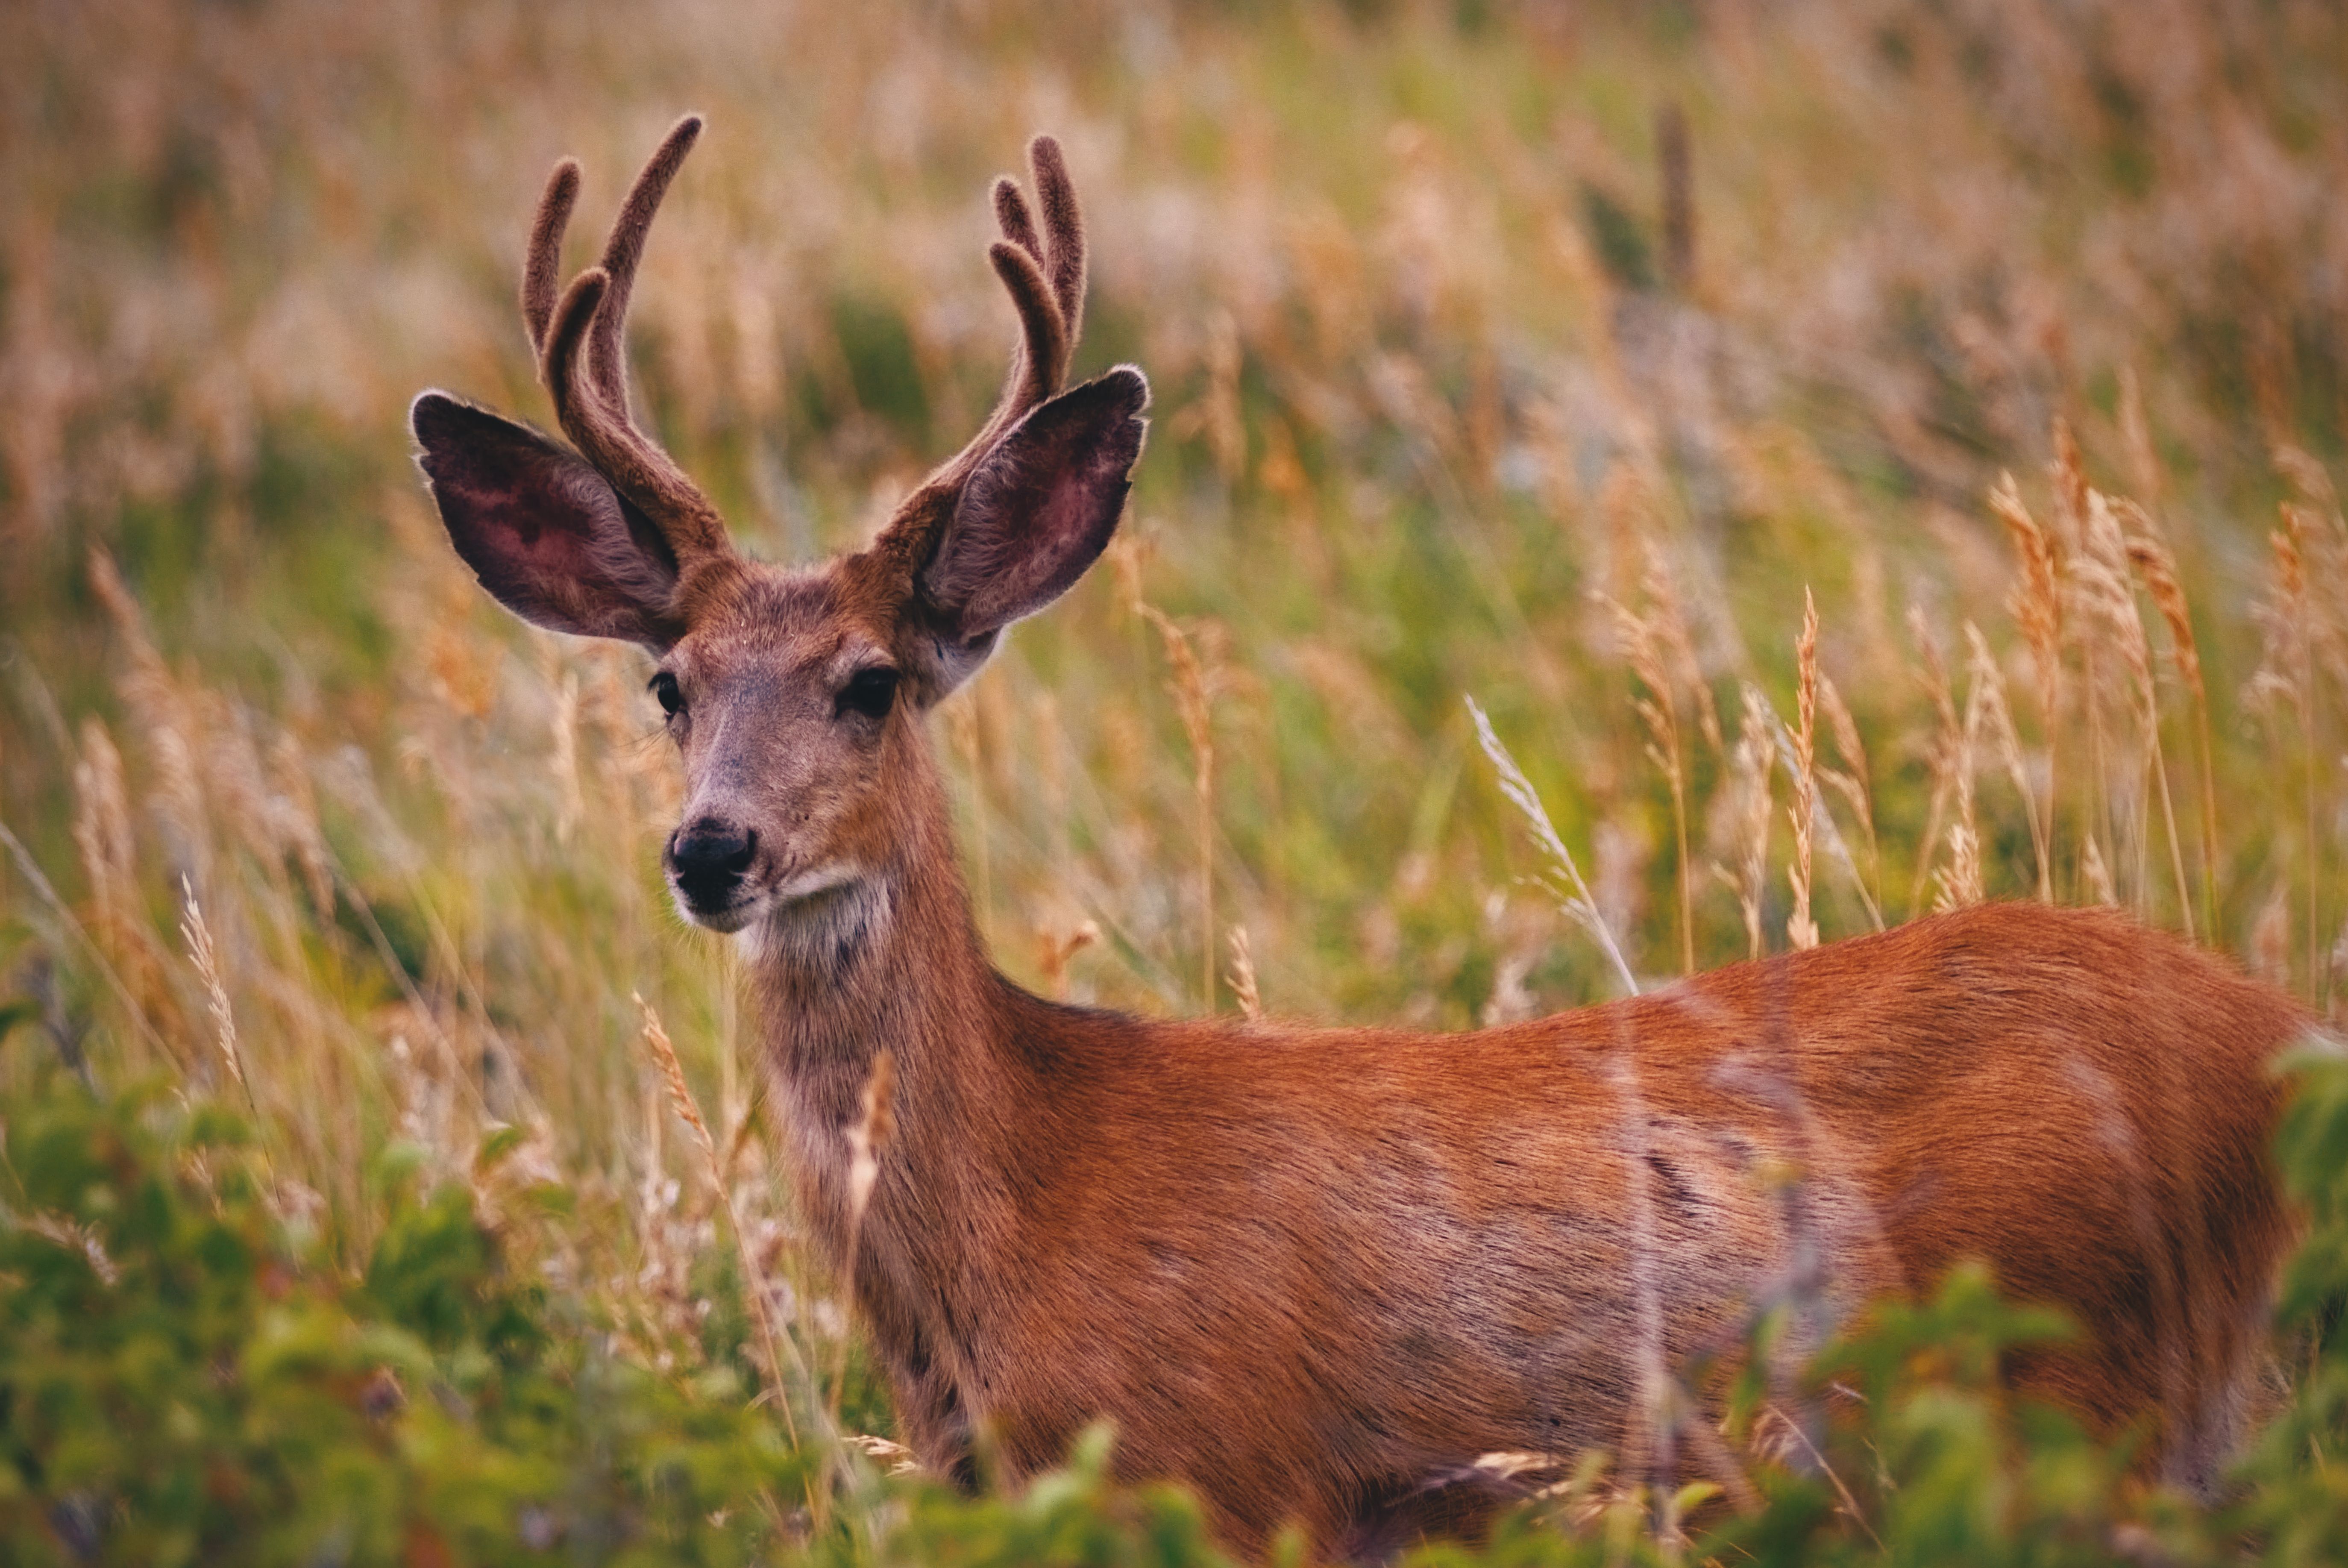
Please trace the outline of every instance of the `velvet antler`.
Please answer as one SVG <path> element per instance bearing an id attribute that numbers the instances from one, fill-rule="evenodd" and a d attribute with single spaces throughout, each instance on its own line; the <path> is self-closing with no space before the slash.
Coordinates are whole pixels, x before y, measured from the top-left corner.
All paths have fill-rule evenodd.
<path id="1" fill-rule="evenodd" d="M 993 188 L 993 203 L 1003 238 L 989 245 L 989 261 L 1011 296 L 1021 321 L 1022 338 L 999 404 L 973 441 L 938 471 L 932 481 L 951 486 L 963 480 L 1015 422 L 1061 389 L 1080 328 L 1086 289 L 1086 242 L 1080 210 L 1059 144 L 1049 136 L 1036 136 L 1028 148 L 1029 163 L 1043 221 L 1040 235 L 1026 196 L 1010 177 L 999 178 Z"/>
<path id="2" fill-rule="evenodd" d="M 533 222 L 522 284 L 521 308 L 542 382 L 553 401 L 559 423 L 579 450 L 625 500 L 656 525 L 683 566 L 694 556 L 731 554 L 726 526 L 714 506 L 630 414 L 624 349 L 625 317 L 646 235 L 665 191 L 703 127 L 699 116 L 685 116 L 670 130 L 633 183 L 609 232 L 601 264 L 582 270 L 557 297 L 560 249 L 580 187 L 580 165 L 566 158 L 552 171 Z"/>

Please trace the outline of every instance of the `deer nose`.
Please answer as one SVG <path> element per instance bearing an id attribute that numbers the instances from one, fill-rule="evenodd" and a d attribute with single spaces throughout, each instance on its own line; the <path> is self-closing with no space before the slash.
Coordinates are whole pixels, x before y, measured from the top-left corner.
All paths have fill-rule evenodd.
<path id="1" fill-rule="evenodd" d="M 757 834 L 713 818 L 703 818 L 678 830 L 668 843 L 665 855 L 671 878 L 684 897 L 695 910 L 713 911 L 725 907 L 751 863 L 757 851 Z"/>

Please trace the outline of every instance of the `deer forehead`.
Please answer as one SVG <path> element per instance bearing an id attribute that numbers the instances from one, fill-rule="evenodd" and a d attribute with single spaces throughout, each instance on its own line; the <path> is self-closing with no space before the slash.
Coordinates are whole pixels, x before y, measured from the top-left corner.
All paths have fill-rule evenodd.
<path id="1" fill-rule="evenodd" d="M 747 564 L 719 589 L 700 597 L 691 609 L 686 634 L 671 653 L 668 663 L 682 675 L 716 680 L 738 672 L 839 680 L 864 665 L 886 658 L 892 628 L 844 588 L 835 569 L 796 570 Z"/>

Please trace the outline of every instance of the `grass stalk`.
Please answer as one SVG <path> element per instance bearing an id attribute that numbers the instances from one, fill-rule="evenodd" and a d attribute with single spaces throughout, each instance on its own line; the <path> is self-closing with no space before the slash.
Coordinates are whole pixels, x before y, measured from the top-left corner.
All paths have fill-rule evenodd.
<path id="1" fill-rule="evenodd" d="M 1685 766 L 1673 680 L 1664 660 L 1663 638 L 1657 624 L 1662 614 L 1643 614 L 1612 599 L 1601 596 L 1625 645 L 1633 674 L 1646 690 L 1632 698 L 1633 708 L 1648 733 L 1644 753 L 1664 777 L 1671 799 L 1675 848 L 1674 869 L 1678 934 L 1682 973 L 1693 974 L 1695 966 Z"/>
<path id="2" fill-rule="evenodd" d="M 1201 1006 L 1210 1015 L 1217 1010 L 1218 992 L 1214 875 L 1215 823 L 1214 813 L 1215 753 L 1208 682 L 1189 634 L 1160 609 L 1137 600 L 1138 610 L 1158 631 L 1172 669 L 1171 686 L 1192 759 L 1192 781 L 1196 818 L 1197 872 L 1196 889 L 1201 961 Z"/>
<path id="3" fill-rule="evenodd" d="M 2031 516 L 2011 473 L 2002 473 L 1990 496 L 1991 508 L 2005 527 L 2017 552 L 2018 577 L 2007 602 L 2031 651 L 2037 677 L 2041 729 L 2047 749 L 2047 780 L 2043 802 L 2035 790 L 2025 790 L 2036 867 L 2038 896 L 2043 903 L 2054 901 L 2051 869 L 2052 838 L 2057 794 L 2055 759 L 2059 724 L 2062 665 L 2062 596 L 2059 590 L 2060 564 L 2053 539 Z"/>
<path id="4" fill-rule="evenodd" d="M 1797 643 L 1797 721 L 1794 732 L 1793 801 L 1790 807 L 1794 841 L 1794 858 L 1788 872 L 1794 904 L 1787 924 L 1788 942 L 1797 951 L 1817 946 L 1820 934 L 1812 914 L 1812 834 L 1817 800 L 1815 769 L 1816 724 L 1819 672 L 1818 655 L 1818 619 L 1813 594 L 1806 586 L 1804 620 Z"/>
<path id="5" fill-rule="evenodd" d="M 1562 910 L 1592 938 L 1613 970 L 1625 995 L 1641 992 L 1634 975 L 1569 849 L 1564 844 L 1529 779 L 1498 736 L 1483 708 L 1471 697 L 1464 698 L 1476 727 L 1480 746 L 1494 767 L 1504 796 L 1522 813 L 1551 862 L 1547 876 L 1553 892 L 1560 894 Z"/>
<path id="6" fill-rule="evenodd" d="M 742 1279 L 742 1287 L 750 1301 L 773 1401 L 780 1408 L 793 1446 L 800 1441 L 785 1373 L 785 1346 L 788 1346 L 790 1366 L 804 1389 L 812 1389 L 808 1372 L 793 1342 L 777 1330 L 764 1283 L 736 1203 L 726 1169 L 728 1159 L 721 1156 L 685 1078 L 676 1051 L 655 1010 L 636 992 L 631 996 L 641 1015 L 643 1040 L 679 1119 L 686 1125 L 703 1156 L 705 1174 L 727 1221 Z"/>
<path id="7" fill-rule="evenodd" d="M 2169 633 L 2171 660 L 2188 697 L 2197 770 L 2203 928 L 2215 939 L 2219 930 L 2216 798 L 2208 700 L 2189 605 L 2171 552 L 2154 536 L 2150 517 L 2133 502 L 2115 502 L 2116 510 L 2136 524 L 2127 540 L 2127 553 Z M 2173 808 L 2168 805 L 2164 770 L 2164 810 L 2169 814 L 2174 842 Z"/>

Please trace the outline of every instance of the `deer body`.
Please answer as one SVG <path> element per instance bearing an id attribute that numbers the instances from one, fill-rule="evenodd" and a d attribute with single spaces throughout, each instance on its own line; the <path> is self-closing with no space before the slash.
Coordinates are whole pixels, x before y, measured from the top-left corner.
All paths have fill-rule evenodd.
<path id="1" fill-rule="evenodd" d="M 937 1470 L 970 1480 L 982 1433 L 1014 1474 L 1052 1463 L 1090 1421 L 1114 1420 L 1122 1470 L 1195 1486 L 1229 1543 L 1252 1551 L 1292 1518 L 1324 1549 L 1375 1557 L 1426 1528 L 1471 1528 L 1495 1502 L 1474 1461 L 1492 1450 L 1636 1449 L 1663 1380 L 1737 1343 L 1756 1301 L 1793 1294 L 1831 1318 L 1882 1293 L 1927 1291 L 1956 1259 L 1986 1257 L 2010 1293 L 2065 1308 L 2085 1332 L 2081 1345 L 2016 1362 L 2014 1376 L 2108 1432 L 2141 1423 L 2173 1478 L 2207 1486 L 2233 1431 L 2285 1222 L 2265 1150 L 2277 1104 L 2265 1061 L 2305 1020 L 2287 998 L 2116 914 L 1995 905 L 1691 979 L 1662 993 L 1509 1027 L 1452 1036 L 1138 1019 L 1039 1000 L 994 971 L 973 924 L 922 715 L 982 665 L 1007 624 L 1056 599 L 1106 548 L 1141 445 L 1147 384 L 1128 366 L 1064 391 L 1085 284 L 1082 226 L 1055 145 L 1031 150 L 1042 225 L 1015 185 L 997 185 L 994 262 L 1024 326 L 1004 401 L 974 441 L 911 495 L 869 549 L 810 570 L 762 565 L 734 553 L 714 509 L 629 418 L 621 333 L 644 232 L 699 122 L 675 129 L 629 195 L 602 259 L 557 295 L 558 252 L 579 173 L 559 166 L 533 231 L 522 308 L 571 449 L 438 392 L 419 397 L 411 418 L 451 542 L 493 595 L 541 626 L 638 642 L 661 661 L 652 682 L 687 774 L 685 816 L 664 855 L 681 909 L 745 945 L 811 1230 L 850 1284 L 916 1451 Z M 849 1138 L 885 1052 L 894 1087 L 876 1185 L 858 1208 Z"/>
<path id="2" fill-rule="evenodd" d="M 1676 1377 L 1697 1357 L 1737 1349 L 1754 1303 L 1787 1288 L 1807 1239 L 1832 1308 L 1928 1288 L 1958 1259 L 1986 1258 L 2010 1293 L 2065 1308 L 2093 1348 L 2025 1364 L 2021 1379 L 2109 1434 L 2139 1421 L 2162 1436 L 2170 1475 L 2206 1487 L 2232 1439 L 2284 1222 L 2266 1162 L 2276 1099 L 2264 1059 L 2302 1021 L 2286 999 L 2114 913 L 1990 905 L 1812 951 L 1712 972 L 1661 993 L 1507 1027 L 1449 1036 L 1139 1019 L 1042 1001 L 996 974 L 975 939 L 951 861 L 933 861 L 871 907 L 847 959 L 777 930 L 746 937 L 812 1224 L 836 1267 L 848 1267 L 916 1451 L 942 1472 L 964 1475 L 981 1423 L 1014 1474 L 1054 1463 L 1088 1421 L 1114 1419 L 1123 1470 L 1193 1482 L 1228 1541 L 1253 1548 L 1292 1518 L 1324 1545 L 1372 1556 L 1430 1524 L 1468 1528 L 1498 1501 L 1470 1468 L 1483 1453 L 1635 1446 L 1642 1403 L 1640 1272 L 1650 1270 L 1663 1361 Z M 893 1059 L 895 1130 L 850 1253 L 847 1133 L 879 1051 Z M 1641 1186 L 1652 1215 L 1643 1238 L 1632 1215 Z M 1770 1168 L 1800 1172 L 1799 1188 L 1774 1187 Z"/>

